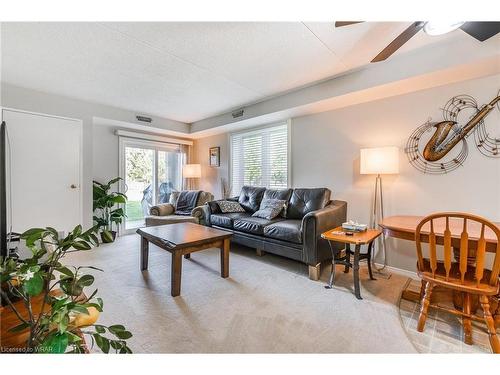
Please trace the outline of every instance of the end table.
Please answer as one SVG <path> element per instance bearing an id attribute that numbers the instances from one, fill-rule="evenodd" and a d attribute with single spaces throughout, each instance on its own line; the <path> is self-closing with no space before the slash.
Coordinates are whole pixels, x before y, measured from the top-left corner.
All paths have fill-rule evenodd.
<path id="1" fill-rule="evenodd" d="M 369 275 L 371 280 L 375 280 L 372 273 L 371 264 L 371 254 L 373 241 L 383 233 L 379 230 L 375 229 L 368 229 L 362 232 L 356 232 L 351 235 L 346 234 L 347 232 L 340 227 L 322 233 L 321 237 L 328 241 L 332 254 L 332 269 L 328 286 L 325 286 L 325 288 L 331 289 L 333 285 L 335 276 L 335 265 L 340 264 L 345 266 L 345 273 L 349 273 L 349 268 L 353 268 L 354 278 L 354 283 L 355 295 L 357 299 L 362 299 L 360 292 L 359 277 L 359 261 L 366 259 L 368 264 Z M 345 255 L 340 257 L 338 256 L 337 252 L 332 245 L 332 242 L 346 243 Z M 361 245 L 364 245 L 368 243 L 368 250 L 366 254 L 360 254 Z M 350 246 L 351 244 L 355 245 L 355 250 L 351 251 Z M 350 258 L 351 255 L 355 256 L 352 264 Z"/>

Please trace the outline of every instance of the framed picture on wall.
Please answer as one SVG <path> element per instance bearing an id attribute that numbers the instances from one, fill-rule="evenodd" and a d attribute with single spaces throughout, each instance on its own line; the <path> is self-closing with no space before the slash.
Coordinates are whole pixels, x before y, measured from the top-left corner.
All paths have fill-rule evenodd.
<path id="1" fill-rule="evenodd" d="M 215 167 L 219 167 L 220 165 L 220 147 L 211 147 L 209 150 L 209 166 Z"/>

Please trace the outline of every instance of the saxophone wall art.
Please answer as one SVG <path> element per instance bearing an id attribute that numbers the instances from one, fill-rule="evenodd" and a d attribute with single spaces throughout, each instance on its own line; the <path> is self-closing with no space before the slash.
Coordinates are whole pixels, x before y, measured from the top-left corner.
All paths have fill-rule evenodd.
<path id="1" fill-rule="evenodd" d="M 436 122 L 429 120 L 414 131 L 407 141 L 405 151 L 411 164 L 416 168 L 424 173 L 435 174 L 447 173 L 461 166 L 464 162 L 468 154 L 468 147 L 467 140 L 472 134 L 475 146 L 484 155 L 490 157 L 500 157 L 500 126 L 496 130 L 498 135 L 494 138 L 488 133 L 484 120 L 496 107 L 499 111 L 500 92 L 487 104 L 480 107 L 472 96 L 466 95 L 455 96 L 447 102 L 442 110 L 444 121 Z"/>

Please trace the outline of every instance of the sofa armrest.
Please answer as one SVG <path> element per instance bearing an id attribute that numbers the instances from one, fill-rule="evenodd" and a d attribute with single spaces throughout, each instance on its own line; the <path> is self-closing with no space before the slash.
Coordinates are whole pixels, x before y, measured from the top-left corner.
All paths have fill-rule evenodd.
<path id="1" fill-rule="evenodd" d="M 321 233 L 339 226 L 346 221 L 347 213 L 347 202 L 343 201 L 335 200 L 330 202 L 325 208 L 306 214 L 302 220 L 302 226 L 304 250 L 304 262 L 310 265 L 315 265 L 331 256 L 327 242 L 321 239 Z"/>
<path id="2" fill-rule="evenodd" d="M 203 206 L 198 206 L 194 208 L 191 212 L 191 216 L 192 216 L 198 219 L 199 223 L 203 225 L 208 225 L 207 222 L 207 218 L 206 211 L 205 209 L 206 205 L 201 205 Z"/>
<path id="3" fill-rule="evenodd" d="M 175 209 L 173 205 L 169 203 L 165 203 L 163 204 L 159 204 L 151 207 L 149 213 L 153 216 L 165 216 L 170 215 L 174 213 Z"/>

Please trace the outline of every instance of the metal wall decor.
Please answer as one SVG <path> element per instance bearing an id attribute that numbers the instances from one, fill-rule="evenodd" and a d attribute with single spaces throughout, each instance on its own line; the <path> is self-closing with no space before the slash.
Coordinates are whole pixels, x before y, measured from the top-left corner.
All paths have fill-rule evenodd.
<path id="1" fill-rule="evenodd" d="M 444 121 L 434 122 L 430 119 L 414 131 L 407 141 L 405 151 L 411 164 L 417 169 L 427 174 L 440 174 L 447 173 L 461 166 L 464 162 L 468 154 L 467 138 L 473 133 L 474 143 L 479 151 L 487 157 L 500 157 L 500 128 L 497 128 L 497 136 L 491 136 L 487 130 L 484 121 L 487 115 L 496 107 L 500 110 L 500 89 L 496 97 L 487 104 L 479 107 L 476 100 L 471 95 L 459 95 L 450 99 L 442 109 Z M 428 140 L 424 147 L 424 140 Z"/>

